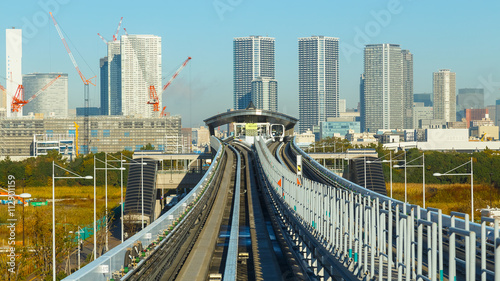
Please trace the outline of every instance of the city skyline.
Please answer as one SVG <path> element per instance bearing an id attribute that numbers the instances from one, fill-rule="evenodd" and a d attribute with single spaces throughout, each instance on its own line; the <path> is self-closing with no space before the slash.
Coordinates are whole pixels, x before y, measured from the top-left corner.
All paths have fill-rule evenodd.
<path id="1" fill-rule="evenodd" d="M 121 15 L 124 19 L 123 24 L 131 34 L 154 34 L 163 37 L 163 76 L 167 76 L 175 70 L 185 56 L 193 56 L 193 61 L 164 94 L 164 103 L 172 114 L 183 114 L 184 126 L 194 127 L 201 124 L 204 117 L 232 108 L 232 38 L 248 34 L 268 35 L 276 39 L 276 78 L 280 83 L 278 111 L 298 117 L 298 79 L 297 38 L 317 34 L 339 38 L 340 80 L 339 98 L 347 99 L 347 108 L 356 107 L 359 100 L 359 76 L 363 71 L 363 49 L 365 44 L 384 43 L 399 44 L 410 50 L 414 56 L 414 93 L 432 92 L 432 73 L 438 69 L 449 68 L 457 73 L 457 88 L 485 88 L 485 105 L 494 104 L 499 92 L 500 71 L 497 63 L 496 48 L 500 40 L 492 36 L 494 29 L 488 23 L 495 19 L 494 11 L 499 3 L 479 3 L 457 2 L 450 8 L 444 9 L 444 3 L 425 4 L 400 0 L 390 9 L 389 2 L 321 3 L 280 5 L 276 3 L 268 3 L 270 8 L 263 12 L 263 20 L 252 25 L 248 24 L 259 7 L 258 3 L 235 2 L 224 10 L 218 9 L 211 3 L 158 3 L 158 9 L 117 7 L 109 3 L 99 3 L 100 9 L 89 10 L 91 5 L 72 1 L 67 1 L 54 7 L 50 7 L 63 30 L 82 70 L 90 77 L 99 73 L 99 59 L 107 55 L 106 47 L 95 33 L 100 32 L 106 38 L 110 40 Z M 23 74 L 35 72 L 63 72 L 69 74 L 69 107 L 83 106 L 83 86 L 64 50 L 52 23 L 42 16 L 49 13 L 46 6 L 20 1 L 10 5 L 8 14 L 0 20 L 2 28 L 23 28 Z M 100 95 L 98 87 L 91 87 L 91 106 L 99 106 Z M 430 28 L 441 23 L 453 26 L 446 34 Z M 337 18 L 326 17 L 327 11 L 334 7 L 342 11 Z M 471 19 L 466 23 L 459 15 L 461 11 L 467 11 Z M 422 24 L 420 19 L 424 13 L 429 20 Z M 151 14 L 146 21 L 137 14 Z M 463 33 L 474 35 L 464 42 Z M 306 16 L 311 11 L 316 11 L 321 7 L 315 16 Z M 0 52 L 5 53 L 4 44 L 0 44 Z M 5 63 L 4 56 L 0 56 L 0 63 Z M 304 20 L 295 21 L 299 14 Z M 207 42 L 200 46 L 195 42 Z"/>

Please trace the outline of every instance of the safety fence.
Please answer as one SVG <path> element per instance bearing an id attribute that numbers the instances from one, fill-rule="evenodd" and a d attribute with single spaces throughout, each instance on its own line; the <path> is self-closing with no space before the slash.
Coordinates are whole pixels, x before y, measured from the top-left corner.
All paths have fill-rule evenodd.
<path id="1" fill-rule="evenodd" d="M 212 187 L 212 179 L 219 167 L 223 155 L 224 147 L 218 139 L 211 137 L 211 147 L 217 152 L 207 172 L 196 186 L 181 200 L 172 208 L 149 225 L 122 243 L 87 265 L 63 280 L 83 280 L 101 281 L 125 279 L 144 263 L 148 255 L 146 249 L 153 252 L 160 248 L 169 238 L 176 229 L 182 224 L 183 220 L 192 209 L 195 204 L 204 196 L 206 190 Z"/>
<path id="2" fill-rule="evenodd" d="M 290 234 L 298 243 L 304 257 L 317 275 L 325 278 L 337 276 L 350 280 L 362 278 L 384 280 L 391 280 L 393 276 L 401 280 L 442 280 L 446 276 L 448 280 L 500 280 L 500 268 L 500 240 L 498 236 L 498 221 L 483 217 L 481 224 L 471 223 L 467 214 L 453 213 L 449 216 L 442 215 L 441 210 L 430 208 L 424 209 L 419 206 L 407 204 L 365 189 L 334 174 L 312 159 L 297 146 L 293 145 L 293 150 L 302 156 L 316 172 L 330 179 L 332 184 L 326 185 L 298 176 L 276 160 L 263 140 L 259 140 L 255 146 L 261 168 L 269 184 L 269 190 L 275 200 L 279 205 L 279 214 L 291 223 L 295 220 L 299 222 L 300 227 L 289 227 Z M 308 241 L 299 241 L 303 234 L 306 230 L 321 246 L 307 247 Z M 328 254 L 314 255 L 318 248 L 328 249 Z M 494 222 L 494 229 L 485 224 Z"/>

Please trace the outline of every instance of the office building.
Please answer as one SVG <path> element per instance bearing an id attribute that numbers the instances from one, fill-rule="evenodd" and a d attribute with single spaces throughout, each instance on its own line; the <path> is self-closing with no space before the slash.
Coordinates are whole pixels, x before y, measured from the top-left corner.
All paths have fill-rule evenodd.
<path id="1" fill-rule="evenodd" d="M 481 120 L 484 118 L 488 117 L 489 115 L 488 109 L 484 108 L 479 108 L 475 109 L 464 109 L 466 122 L 467 124 L 467 128 L 470 128 L 471 124 L 472 121 L 476 121 Z"/>
<path id="2" fill-rule="evenodd" d="M 490 105 L 486 106 L 487 111 L 488 109 L 489 118 L 495 122 L 496 122 L 497 118 L 497 116 L 496 105 Z"/>
<path id="3" fill-rule="evenodd" d="M 327 137 L 333 137 L 335 136 L 343 138 L 351 131 L 355 133 L 360 133 L 360 121 L 340 120 L 337 121 L 328 121 L 320 123 L 320 138 L 323 139 Z M 340 118 L 333 118 L 336 119 L 342 119 Z"/>
<path id="4" fill-rule="evenodd" d="M 496 110 L 495 125 L 498 126 L 500 126 L 500 99 L 499 99 L 495 101 Z"/>
<path id="5" fill-rule="evenodd" d="M 403 77 L 403 113 L 404 123 L 403 125 L 405 129 L 410 129 L 414 128 L 413 125 L 413 113 L 412 113 L 414 97 L 413 96 L 413 56 L 409 50 L 402 50 Z"/>
<path id="6" fill-rule="evenodd" d="M 317 126 L 322 122 L 326 121 L 327 117 L 339 117 L 339 38 L 320 36 L 298 38 L 299 58 L 299 131 L 302 134 L 308 130 L 314 130 L 313 126 Z"/>
<path id="7" fill-rule="evenodd" d="M 161 44 L 161 37 L 150 35 L 122 35 L 120 42 L 121 93 L 121 111 L 124 116 L 141 116 L 146 118 L 158 116 L 160 112 L 153 110 L 153 105 L 148 104 L 150 86 L 154 86 L 158 94 L 159 104 L 159 108 L 162 109 L 161 81 L 162 83 Z M 109 72 L 110 79 L 109 94 L 113 94 L 112 87 L 113 81 L 112 79 L 113 73 Z M 112 69 L 113 62 L 108 54 L 108 59 L 109 69 Z M 113 98 L 111 97 L 110 107 L 113 108 Z"/>
<path id="8" fill-rule="evenodd" d="M 408 107 L 413 105 L 413 56 L 408 50 L 401 50 L 400 45 L 392 44 L 373 44 L 371 45 L 366 45 L 364 55 L 364 75 L 361 82 L 363 92 L 359 94 L 362 101 L 362 117 L 363 123 L 362 127 L 365 132 L 376 132 L 381 129 L 401 129 L 413 126 L 413 118 L 412 109 Z"/>
<path id="9" fill-rule="evenodd" d="M 4 89 L 2 85 L 2 87 L 0 87 L 0 118 L 4 118 L 6 117 L 7 103 L 7 94 L 5 88 Z"/>
<path id="10" fill-rule="evenodd" d="M 108 87 L 108 58 L 107 56 L 103 58 L 100 58 L 100 115 L 109 115 L 109 99 L 108 92 L 109 94 Z"/>
<path id="11" fill-rule="evenodd" d="M 276 111 L 278 110 L 277 99 L 277 81 L 274 79 L 258 77 L 251 82 L 251 99 L 257 109 L 261 109 L 265 110 Z"/>
<path id="12" fill-rule="evenodd" d="M 276 81 L 275 78 L 275 39 L 270 37 L 253 36 L 243 37 L 234 38 L 233 43 L 233 71 L 234 110 L 245 109 L 252 100 L 252 82 L 258 78 L 268 79 Z M 277 104 L 277 100 L 270 103 Z M 275 93 L 277 98 L 277 92 Z"/>
<path id="13" fill-rule="evenodd" d="M 85 113 L 87 109 L 88 111 L 88 116 L 95 116 L 102 115 L 101 112 L 101 108 L 95 107 L 88 107 L 88 109 L 84 107 L 78 107 L 74 110 L 76 110 L 76 115 L 74 116 L 85 116 Z"/>
<path id="14" fill-rule="evenodd" d="M 119 116 L 90 116 L 89 120 L 91 124 L 90 139 L 90 146 L 88 150 L 84 145 L 84 136 L 83 131 L 84 117 L 58 118 L 40 118 L 36 115 L 32 117 L 10 118 L 0 120 L 0 156 L 28 156 L 34 154 L 33 147 L 34 135 L 42 135 L 53 136 L 57 135 L 76 136 L 75 122 L 79 125 L 79 132 L 77 142 L 79 146 L 78 152 L 89 151 L 93 153 L 104 152 L 116 152 L 124 150 L 135 151 L 150 143 L 156 149 L 171 153 L 179 153 L 177 140 L 181 139 L 181 116 L 172 116 L 160 118 L 138 118 Z"/>
<path id="15" fill-rule="evenodd" d="M 30 97 L 32 96 L 60 75 L 62 75 L 35 98 L 23 107 L 23 115 L 36 114 L 42 114 L 46 117 L 54 117 L 63 118 L 68 117 L 68 74 L 64 73 L 33 73 L 24 75 L 23 76 L 23 82 L 25 97 Z"/>
<path id="16" fill-rule="evenodd" d="M 466 88 L 462 89 L 459 89 L 456 98 L 456 116 L 458 122 L 463 118 L 465 118 L 465 109 L 477 109 L 484 108 L 484 89 L 472 88 Z"/>
<path id="17" fill-rule="evenodd" d="M 339 114 L 341 113 L 345 113 L 346 111 L 346 99 L 339 99 Z"/>
<path id="18" fill-rule="evenodd" d="M 108 50 L 107 56 L 108 60 L 108 71 L 107 76 L 108 80 L 107 84 L 108 90 L 107 89 L 108 99 L 108 115 L 122 115 L 122 77 L 121 41 L 117 40 L 118 41 L 111 41 L 107 42 Z M 155 47 L 150 48 L 153 50 L 145 49 L 145 54 L 141 55 L 142 51 L 138 53 L 136 52 L 142 47 L 139 43 L 138 46 L 131 45 L 133 47 L 128 49 L 128 59 L 137 59 L 138 65 L 135 65 L 141 67 L 146 64 L 141 61 L 139 64 L 139 60 L 147 60 L 147 57 L 154 57 L 156 52 Z M 152 71 L 158 71 L 154 62 L 149 65 Z M 161 57 L 161 42 L 160 44 L 160 55 Z M 161 72 L 161 59 L 160 61 L 160 74 Z M 145 75 L 142 71 L 141 74 Z M 127 46 L 131 46 L 128 43 Z M 138 47 L 139 49 L 133 49 Z"/>
<path id="19" fill-rule="evenodd" d="M 434 119 L 441 119 L 447 122 L 452 122 L 456 120 L 456 74 L 448 69 L 442 69 L 437 72 L 433 73 L 433 89 L 434 101 L 433 105 L 434 111 Z"/>
<path id="20" fill-rule="evenodd" d="M 360 114 L 360 128 L 361 132 L 366 132 L 366 126 L 365 128 L 366 122 L 366 110 L 365 101 L 364 82 L 364 74 L 361 74 L 360 77 L 360 86 L 359 90 L 360 98 L 360 103 L 359 101 L 358 107 Z"/>
<path id="21" fill-rule="evenodd" d="M 414 106 L 416 107 L 413 107 L 413 128 L 416 129 L 420 129 L 422 125 L 420 125 L 422 120 L 432 120 L 433 118 L 433 107 L 418 106 Z"/>
<path id="22" fill-rule="evenodd" d="M 432 95 L 433 94 L 427 93 L 417 93 L 419 94 L 414 94 L 414 100 L 412 100 L 416 103 L 423 103 L 425 107 L 429 107 L 433 106 Z"/>
<path id="23" fill-rule="evenodd" d="M 23 109 L 22 108 L 17 112 L 11 112 L 11 104 L 14 96 L 18 88 L 18 86 L 23 84 L 22 77 L 22 29 L 6 29 L 6 105 L 5 109 L 6 113 L 6 117 L 18 117 L 22 116 Z"/>

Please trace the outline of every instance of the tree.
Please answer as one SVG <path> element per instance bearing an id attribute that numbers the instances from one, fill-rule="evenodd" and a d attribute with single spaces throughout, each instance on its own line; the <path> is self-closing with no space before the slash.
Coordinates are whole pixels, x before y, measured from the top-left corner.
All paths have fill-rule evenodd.
<path id="1" fill-rule="evenodd" d="M 150 143 L 149 143 L 145 146 L 143 146 L 139 149 L 142 150 L 153 150 L 155 149 L 153 145 Z"/>

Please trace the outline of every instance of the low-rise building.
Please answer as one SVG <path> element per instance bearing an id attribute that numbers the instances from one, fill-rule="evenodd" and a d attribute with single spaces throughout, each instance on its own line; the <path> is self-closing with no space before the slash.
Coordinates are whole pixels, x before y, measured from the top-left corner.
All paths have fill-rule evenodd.
<path id="1" fill-rule="evenodd" d="M 328 122 L 320 122 L 320 135 L 321 139 L 328 137 L 339 136 L 344 137 L 351 129 L 356 133 L 360 133 L 360 122 L 352 120 L 352 118 L 346 118 L 341 117 L 337 118 L 328 118 Z"/>
<path id="2" fill-rule="evenodd" d="M 85 141 L 84 117 L 60 118 L 42 118 L 36 114 L 32 117 L 0 119 L 0 156 L 25 156 L 34 155 L 33 144 L 34 135 L 77 135 L 78 129 L 78 136 L 75 141 L 75 146 L 79 146 L 78 153 L 86 151 L 95 153 L 100 152 L 115 152 L 125 150 L 134 151 L 150 143 L 155 149 L 177 154 L 177 144 L 174 138 L 179 139 L 181 128 L 181 116 L 175 116 L 156 118 L 136 118 L 125 116 L 89 116 L 89 143 L 87 148 Z"/>

